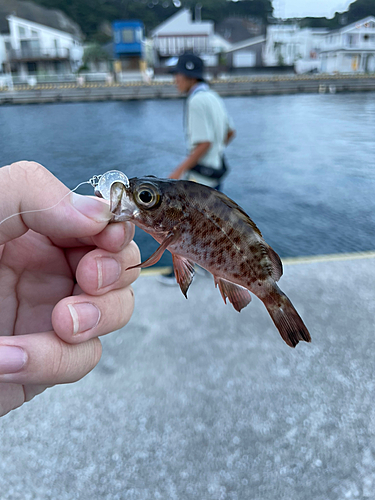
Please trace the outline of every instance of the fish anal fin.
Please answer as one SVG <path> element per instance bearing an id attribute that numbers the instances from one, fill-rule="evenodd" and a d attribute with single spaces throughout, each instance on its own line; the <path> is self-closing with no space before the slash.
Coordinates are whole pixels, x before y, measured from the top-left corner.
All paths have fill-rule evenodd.
<path id="1" fill-rule="evenodd" d="M 158 262 L 169 245 L 175 242 L 179 238 L 179 233 L 175 232 L 170 232 L 167 236 L 157 249 L 147 260 L 136 265 L 131 267 L 127 268 L 127 270 L 139 268 L 146 268 L 152 266 Z"/>
<path id="2" fill-rule="evenodd" d="M 271 276 L 276 282 L 280 279 L 283 274 L 283 268 L 281 260 L 278 254 L 270 247 L 268 247 L 268 255 L 270 259 L 272 264 Z"/>
<path id="3" fill-rule="evenodd" d="M 194 270 L 194 265 L 192 262 L 185 258 L 175 254 L 172 254 L 174 270 L 175 271 L 176 279 L 180 287 L 183 294 L 187 299 L 187 292 L 190 286 L 193 279 L 195 273 Z"/>
<path id="4" fill-rule="evenodd" d="M 215 285 L 218 285 L 221 294 L 225 303 L 227 298 L 233 306 L 235 310 L 239 312 L 251 302 L 251 296 L 249 291 L 241 286 L 228 281 L 221 278 L 214 277 L 215 281 Z"/>

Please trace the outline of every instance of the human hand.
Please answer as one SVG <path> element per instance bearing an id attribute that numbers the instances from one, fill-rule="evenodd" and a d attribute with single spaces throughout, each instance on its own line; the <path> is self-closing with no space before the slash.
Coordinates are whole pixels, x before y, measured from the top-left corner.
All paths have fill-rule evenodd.
<path id="1" fill-rule="evenodd" d="M 101 357 L 101 343 L 97 337 L 122 327 L 128 322 L 133 311 L 134 301 L 131 283 L 139 276 L 139 269 L 124 271 L 140 262 L 139 249 L 132 240 L 135 228 L 130 224 L 108 224 L 111 215 L 107 204 L 103 200 L 72 194 L 51 210 L 16 215 L 0 225 L 0 416 L 20 406 L 53 385 L 77 381 L 94 368 Z M 0 169 L 0 222 L 11 214 L 54 206 L 69 190 L 42 166 L 32 162 L 18 162 Z"/>
<path id="2" fill-rule="evenodd" d="M 173 171 L 169 176 L 170 179 L 174 179 L 176 180 L 180 179 L 181 175 L 182 175 L 178 169 L 177 169 Z"/>

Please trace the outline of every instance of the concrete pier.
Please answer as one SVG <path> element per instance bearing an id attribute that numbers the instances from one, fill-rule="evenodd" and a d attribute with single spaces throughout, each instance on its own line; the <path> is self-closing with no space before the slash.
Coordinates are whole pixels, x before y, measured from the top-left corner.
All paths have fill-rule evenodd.
<path id="1" fill-rule="evenodd" d="M 89 83 L 79 87 L 76 83 L 58 84 L 42 84 L 31 87 L 27 85 L 18 85 L 14 90 L 0 89 L 0 104 L 19 104 L 65 102 L 100 101 L 115 100 L 164 99 L 178 98 L 179 94 L 172 83 L 154 82 L 147 84 L 140 82 L 132 82 L 125 84 L 113 84 Z M 229 80 L 212 80 L 211 87 L 223 96 L 236 96 L 282 94 L 303 93 L 329 93 L 359 91 L 375 91 L 375 74 L 369 75 L 328 75 L 253 77 L 233 78 Z"/>
<path id="2" fill-rule="evenodd" d="M 284 344 L 261 302 L 256 299 L 238 315 L 230 305 L 225 306 L 211 278 L 197 276 L 186 301 L 177 287 L 164 287 L 152 276 L 143 276 L 135 283 L 136 309 L 129 326 L 103 339 L 103 357 L 97 368 L 79 383 L 50 389 L 23 407 L 0 420 L 0 488 L 2 500 L 48 499 L 75 500 L 109 499 L 290 500 L 328 500 L 374 498 L 375 486 L 375 328 L 375 252 L 366 254 L 334 256 L 286 261 L 280 286 L 288 295 L 310 329 L 312 344 L 300 343 L 294 351 Z"/>

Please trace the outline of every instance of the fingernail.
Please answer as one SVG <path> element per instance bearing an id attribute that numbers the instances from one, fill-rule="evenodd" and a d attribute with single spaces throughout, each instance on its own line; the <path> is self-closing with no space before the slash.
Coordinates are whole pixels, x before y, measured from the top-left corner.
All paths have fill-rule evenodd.
<path id="1" fill-rule="evenodd" d="M 101 314 L 99 309 L 94 305 L 90 303 L 78 303 L 74 304 L 68 304 L 68 308 L 73 322 L 73 334 L 75 335 L 79 333 L 82 333 L 96 327 L 99 322 Z"/>
<path id="2" fill-rule="evenodd" d="M 23 368 L 26 363 L 27 359 L 27 355 L 25 351 L 21 348 L 12 346 L 2 346 L 0 349 L 0 374 L 8 374 L 15 373 L 19 371 Z"/>
<path id="3" fill-rule="evenodd" d="M 118 261 L 112 258 L 106 257 L 101 258 L 96 258 L 97 263 L 98 277 L 98 289 L 108 286 L 114 283 L 119 279 L 121 271 L 121 267 Z"/>
<path id="4" fill-rule="evenodd" d="M 75 209 L 84 215 L 99 222 L 111 220 L 112 215 L 109 209 L 109 205 L 98 198 L 94 198 L 77 194 L 75 193 L 71 193 L 71 202 Z"/>

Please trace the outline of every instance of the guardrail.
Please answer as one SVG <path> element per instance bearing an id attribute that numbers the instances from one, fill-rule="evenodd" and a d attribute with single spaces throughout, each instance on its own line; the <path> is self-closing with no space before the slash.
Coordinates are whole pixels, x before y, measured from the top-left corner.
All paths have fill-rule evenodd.
<path id="1" fill-rule="evenodd" d="M 30 61 L 37 60 L 62 59 L 70 59 L 70 50 L 66 48 L 48 48 L 50 49 L 42 48 L 22 48 L 20 49 L 12 49 L 8 51 L 7 58 L 9 62 L 23 61 L 26 60 Z"/>
<path id="2" fill-rule="evenodd" d="M 33 87 L 26 85 L 16 86 L 12 92 L 0 88 L 0 103 L 14 103 L 74 102 L 85 101 L 121 100 L 166 99 L 181 97 L 174 84 L 163 82 L 152 82 L 148 84 L 140 82 L 131 82 L 122 84 L 86 83 L 80 85 L 76 83 L 56 84 L 39 84 Z M 299 75 L 288 77 L 287 76 L 250 78 L 237 78 L 229 80 L 211 80 L 211 87 L 222 96 L 245 96 L 300 93 L 329 93 L 357 91 L 375 91 L 375 74 L 356 76 L 340 75 L 336 76 L 324 75 L 303 76 Z"/>

